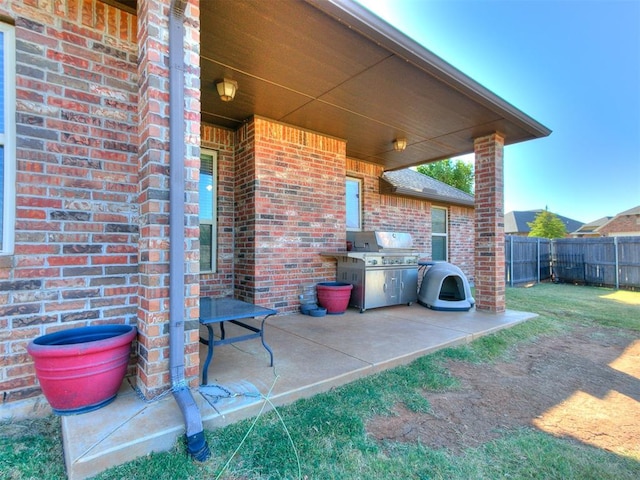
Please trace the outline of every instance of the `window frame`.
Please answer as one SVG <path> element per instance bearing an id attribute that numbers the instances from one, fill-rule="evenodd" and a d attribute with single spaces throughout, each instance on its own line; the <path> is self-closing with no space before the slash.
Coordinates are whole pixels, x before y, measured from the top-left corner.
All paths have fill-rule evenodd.
<path id="1" fill-rule="evenodd" d="M 345 225 L 347 231 L 361 231 L 362 229 L 362 179 L 354 177 L 347 176 L 345 180 Z M 348 193 L 348 182 L 356 183 L 358 187 L 357 200 L 357 209 L 358 223 L 357 227 L 351 226 L 350 227 L 348 223 L 350 208 Z"/>
<path id="2" fill-rule="evenodd" d="M 432 255 L 432 260 L 437 261 L 448 261 L 449 257 L 449 210 L 447 207 L 437 206 L 431 206 L 432 213 L 431 217 Z M 433 253 L 433 237 L 444 238 L 445 243 L 444 247 L 445 259 L 435 259 Z M 439 210 L 444 212 L 444 226 L 445 232 L 434 232 L 433 227 L 433 210 Z"/>
<path id="3" fill-rule="evenodd" d="M 200 273 L 217 273 L 217 207 L 218 169 L 218 151 L 210 149 L 201 149 L 200 157 L 201 161 L 199 172 L 202 176 L 202 160 L 203 156 L 211 157 L 212 163 L 212 176 L 213 186 L 211 194 L 212 210 L 212 219 L 204 221 L 198 214 L 199 225 L 211 225 L 211 262 L 208 269 L 203 269 L 200 261 Z M 199 206 L 202 201 L 199 181 Z M 200 244 L 200 255 L 202 255 L 202 244 Z"/>
<path id="4" fill-rule="evenodd" d="M 0 164 L 3 182 L 1 191 L 2 199 L 1 223 L 0 256 L 14 254 L 16 190 L 15 186 L 16 178 L 16 82 L 15 27 L 0 21 L 0 27 L 2 46 L 2 70 L 3 76 L 1 84 L 3 87 L 1 92 L 4 108 L 2 112 L 4 125 L 4 131 L 0 131 L 0 146 L 3 152 Z"/>

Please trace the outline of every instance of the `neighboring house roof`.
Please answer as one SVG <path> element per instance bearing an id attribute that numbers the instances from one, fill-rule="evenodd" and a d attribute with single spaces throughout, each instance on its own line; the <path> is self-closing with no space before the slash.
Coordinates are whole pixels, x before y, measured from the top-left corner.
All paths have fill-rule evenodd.
<path id="1" fill-rule="evenodd" d="M 533 222 L 538 214 L 544 210 L 538 208 L 537 210 L 521 211 L 512 211 L 505 214 L 504 221 L 504 228 L 505 234 L 528 234 L 531 229 L 528 224 Z M 555 215 L 565 224 L 566 232 L 573 232 L 582 226 L 584 223 L 556 214 Z"/>
<path id="2" fill-rule="evenodd" d="M 592 222 L 587 223 L 583 225 L 572 233 L 572 235 L 585 235 L 592 234 L 596 233 L 597 229 L 605 224 L 614 217 L 603 217 L 599 219 Z"/>
<path id="3" fill-rule="evenodd" d="M 380 192 L 420 198 L 436 202 L 472 207 L 474 207 L 475 200 L 474 196 L 431 177 L 410 169 L 405 169 L 386 172 L 381 176 L 381 183 Z"/>
<path id="4" fill-rule="evenodd" d="M 575 236 L 594 235 L 612 236 L 623 235 L 626 233 L 636 235 L 640 228 L 638 222 L 631 223 L 625 222 L 624 217 L 640 216 L 640 206 L 637 206 L 619 213 L 613 217 L 604 217 L 595 221 L 584 225 L 571 234 Z"/>
<path id="5" fill-rule="evenodd" d="M 617 217 L 633 215 L 640 215 L 640 205 L 619 213 L 613 218 Z"/>

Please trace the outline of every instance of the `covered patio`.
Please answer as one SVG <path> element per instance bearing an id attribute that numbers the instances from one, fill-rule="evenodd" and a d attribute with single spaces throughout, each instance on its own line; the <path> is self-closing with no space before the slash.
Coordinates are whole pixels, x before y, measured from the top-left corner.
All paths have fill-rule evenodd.
<path id="1" fill-rule="evenodd" d="M 194 177 L 200 147 L 219 151 L 218 270 L 185 276 L 184 292 L 180 292 L 182 275 L 171 274 L 170 294 L 157 286 L 167 281 L 153 262 L 140 263 L 140 307 L 137 321 L 140 351 L 158 352 L 153 361 L 139 354 L 137 375 L 114 404 L 94 414 L 63 419 L 67 468 L 71 479 L 82 478 L 104 468 L 155 451 L 168 450 L 185 430 L 187 438 L 195 436 L 194 422 L 182 418 L 201 416 L 204 428 L 213 428 L 258 414 L 267 395 L 274 405 L 283 405 L 412 360 L 446 346 L 459 344 L 527 319 L 530 314 L 505 312 L 502 233 L 503 146 L 546 136 L 551 131 L 356 4 L 347 0 L 279 1 L 276 8 L 259 1 L 236 2 L 228 9 L 220 2 L 171 1 L 170 22 L 183 27 L 185 64 L 169 71 L 142 45 L 166 44 L 153 33 L 165 31 L 164 17 L 152 15 L 152 2 L 137 1 L 138 24 L 141 31 L 139 109 L 141 113 L 141 138 L 153 138 L 154 127 L 168 124 L 172 135 L 185 138 L 185 153 L 172 154 L 168 146 L 142 142 L 138 151 L 141 185 L 153 184 L 155 155 L 164 155 L 165 162 L 184 159 L 186 178 Z M 363 178 L 365 201 L 371 202 L 378 186 L 367 177 L 369 171 L 389 171 L 470 153 L 476 156 L 475 278 L 477 307 L 468 313 L 436 313 L 418 305 L 385 308 L 317 319 L 295 314 L 297 290 L 290 286 L 334 277 L 335 265 L 318 254 L 343 248 L 346 239 L 343 186 L 347 174 Z M 269 368 L 268 354 L 258 340 L 217 348 L 208 373 L 209 386 L 192 391 L 197 409 L 181 410 L 167 393 L 166 348 L 158 349 L 158 324 L 168 323 L 169 315 L 157 298 L 169 299 L 172 322 L 186 325 L 185 376 L 191 387 L 206 355 L 201 345 L 198 359 L 195 330 L 198 295 L 230 296 L 281 312 L 268 320 L 265 336 L 275 356 L 275 367 Z M 184 108 L 165 119 L 152 115 L 157 99 L 167 92 L 156 86 L 179 81 L 184 78 Z M 141 258 L 160 258 L 168 252 L 146 237 L 151 230 L 141 229 Z M 233 101 L 222 101 L 215 87 L 223 78 L 238 84 Z M 362 228 L 371 228 L 380 221 L 379 213 L 364 203 Z M 171 215 L 179 220 L 198 209 L 196 195 L 186 196 L 193 202 Z M 157 196 L 149 194 L 140 201 L 142 213 L 158 209 Z M 141 220 L 154 227 L 157 218 L 145 214 Z M 407 141 L 401 152 L 393 147 L 396 139 Z M 310 212 L 302 197 L 317 199 Z M 394 225 L 399 219 L 385 218 L 385 225 Z M 173 267 L 186 256 L 177 253 Z M 187 261 L 187 272 L 198 268 Z M 187 181 L 187 194 L 196 189 Z M 183 336 L 171 331 L 172 340 Z"/>
<path id="2" fill-rule="evenodd" d="M 264 338 L 273 349 L 275 358 L 274 367 L 269 367 L 269 355 L 258 339 L 238 344 L 216 347 L 213 361 L 209 369 L 209 385 L 200 387 L 194 394 L 206 428 L 220 427 L 257 415 L 265 406 L 264 396 L 275 406 L 285 405 L 378 372 L 408 363 L 419 357 L 447 347 L 468 343 L 476 338 L 510 327 L 533 317 L 530 313 L 509 310 L 501 314 L 482 313 L 473 309 L 468 312 L 435 312 L 417 304 L 374 309 L 361 314 L 352 307 L 343 314 L 316 318 L 300 314 L 269 317 Z M 81 479 L 153 451 L 168 451 L 184 431 L 182 415 L 172 396 L 166 395 L 154 400 L 144 400 L 126 380 L 114 403 L 99 410 L 81 415 L 62 417 L 62 426 L 66 465 L 70 480 Z M 201 344 L 200 353 L 204 358 L 206 347 Z M 228 332 L 232 334 L 234 325 L 227 325 Z"/>
<path id="3" fill-rule="evenodd" d="M 39 97 L 38 102 L 19 102 L 30 115 L 20 114 L 17 201 L 24 217 L 16 229 L 16 256 L 3 263 L 9 300 L 6 347 L 17 373 L 9 385 L 13 399 L 43 402 L 30 361 L 23 351 L 28 339 L 56 329 L 95 323 L 126 323 L 137 327 L 135 361 L 121 395 L 112 405 L 85 415 L 62 418 L 68 477 L 82 479 L 112 465 L 171 447 L 186 427 L 187 438 L 204 437 L 202 422 L 209 428 L 253 415 L 262 407 L 261 394 L 279 406 L 408 361 L 442 347 L 465 342 L 528 318 L 528 314 L 505 311 L 503 227 L 503 147 L 549 135 L 550 130 L 350 0 L 213 1 L 193 0 L 92 0 L 84 2 L 38 2 L 19 0 L 4 7 L 22 45 L 33 45 L 30 55 L 21 55 L 18 81 L 23 98 Z M 418 305 L 386 308 L 319 319 L 297 315 L 297 285 L 335 279 L 335 262 L 319 253 L 346 248 L 345 180 L 350 175 L 363 183 L 362 229 L 416 228 L 415 204 L 379 191 L 383 173 L 475 152 L 476 164 L 474 263 L 476 309 L 462 314 L 432 312 Z M 253 394 L 212 402 L 219 394 L 196 391 L 204 353 L 198 343 L 199 297 L 233 297 L 281 312 L 267 322 L 266 338 L 275 353 L 275 368 L 268 367 L 267 353 L 258 341 L 217 349 L 208 378 L 227 389 L 245 389 Z M 213 218 L 216 265 L 200 269 L 200 176 L 202 148 L 216 152 Z M 28 75 L 33 65 L 43 67 L 42 78 L 54 78 L 57 86 L 42 97 Z M 237 82 L 235 100 L 223 102 L 215 88 L 221 79 Z M 424 205 L 420 249 L 430 253 L 429 206 Z M 58 130 L 43 132 L 29 124 L 33 118 L 46 124 L 42 111 L 53 118 Z M 46 156 L 29 149 L 52 135 Z M 34 30 L 50 31 L 52 47 L 35 48 L 44 35 Z M 87 125 L 101 125 L 79 138 L 75 129 Z M 64 177 L 66 189 L 40 186 Z M 73 107 L 92 112 L 76 122 Z M 71 111 L 46 108 L 54 104 L 65 104 Z M 405 149 L 395 150 L 393 140 L 404 140 Z M 91 67 L 105 73 L 86 79 Z M 67 203 L 81 193 L 87 201 Z M 47 221 L 30 222 L 35 212 Z M 499 62 L 487 51 L 487 62 Z M 60 55 L 66 47 L 77 54 Z M 31 261 L 41 262 L 36 274 Z"/>
<path id="4" fill-rule="evenodd" d="M 504 313 L 503 183 L 503 150 L 506 145 L 544 137 L 551 131 L 351 0 L 279 1 L 276 8 L 262 1 L 235 2 L 232 9 L 219 2 L 164 1 L 175 7 L 169 10 L 169 52 L 176 51 L 170 69 L 142 45 L 156 42 L 166 29 L 164 16 L 152 14 L 153 2 L 129 1 L 138 14 L 141 82 L 139 102 L 141 138 L 153 138 L 156 126 L 167 127 L 176 140 L 161 145 L 141 141 L 139 155 L 142 213 L 168 207 L 153 189 L 143 190 L 156 181 L 155 159 L 158 155 L 171 165 L 170 172 L 185 170 L 185 179 L 197 178 L 198 156 L 202 147 L 218 151 L 217 270 L 197 271 L 198 229 L 169 229 L 177 236 L 168 245 L 187 245 L 186 255 L 169 250 L 169 270 L 160 272 L 155 262 L 140 262 L 138 326 L 140 350 L 154 355 L 138 357 L 137 386 L 148 399 L 167 389 L 166 357 L 166 337 L 158 325 L 169 323 L 185 327 L 185 376 L 193 385 L 198 366 L 195 331 L 199 296 L 231 297 L 287 313 L 297 311 L 297 284 L 335 279 L 335 263 L 319 253 L 344 249 L 346 234 L 344 182 L 349 174 L 363 180 L 362 230 L 382 225 L 393 230 L 415 218 L 411 212 L 399 218 L 391 208 L 378 207 L 380 173 L 471 153 L 476 157 L 474 256 L 476 310 L 498 314 Z M 184 182 L 170 182 L 171 218 L 179 224 L 196 225 L 199 206 L 196 182 L 186 182 L 186 196 L 178 190 Z M 165 258 L 168 246 L 152 237 L 162 218 L 148 213 L 141 215 L 140 257 Z M 178 110 L 164 119 L 153 115 L 158 97 L 165 98 L 164 80 L 185 86 L 168 92 Z M 216 87 L 225 78 L 238 86 L 233 99 L 222 99 Z M 361 337 L 338 329 L 335 334 L 357 347 Z M 401 152 L 393 148 L 395 139 L 407 141 Z M 173 148 L 185 137 L 184 151 L 172 152 Z M 423 235 L 422 248 L 429 250 L 430 237 Z M 177 327 L 170 339 L 183 337 Z M 235 364 L 234 379 L 243 377 Z M 185 269 L 188 275 L 179 272 L 185 257 Z M 170 302 L 168 311 L 159 299 Z"/>

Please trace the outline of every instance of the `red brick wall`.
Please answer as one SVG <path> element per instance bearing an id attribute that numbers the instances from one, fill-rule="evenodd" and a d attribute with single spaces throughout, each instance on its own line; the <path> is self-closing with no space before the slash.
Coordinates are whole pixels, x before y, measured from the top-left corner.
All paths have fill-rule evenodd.
<path id="1" fill-rule="evenodd" d="M 237 140 L 234 179 L 234 194 L 235 198 L 234 221 L 234 296 L 251 302 L 256 301 L 255 297 L 256 281 L 255 261 L 256 228 L 255 224 L 256 196 L 257 183 L 255 169 L 256 156 L 255 137 L 255 122 L 248 122 L 237 133 Z M 266 306 L 274 306 L 269 303 L 262 303 Z"/>
<path id="2" fill-rule="evenodd" d="M 333 251 L 344 247 L 346 241 L 344 193 L 345 187 L 345 142 L 261 118 L 256 118 L 238 131 L 238 146 L 236 160 L 236 206 L 235 291 L 237 297 L 276 308 L 282 313 L 297 311 L 299 304 L 298 294 L 301 283 L 335 280 L 335 266 L 331 259 L 318 254 L 322 251 Z"/>
<path id="3" fill-rule="evenodd" d="M 613 218 L 611 221 L 598 230 L 598 234 L 606 236 L 613 235 L 636 235 L 640 234 L 640 215 L 636 214 L 637 215 L 626 215 Z"/>
<path id="4" fill-rule="evenodd" d="M 463 271 L 470 282 L 475 282 L 475 251 L 474 247 L 475 239 L 475 211 L 473 208 L 458 206 L 449 206 L 449 262 L 457 266 Z"/>
<path id="5" fill-rule="evenodd" d="M 0 5 L 0 14 L 15 20 L 17 75 L 17 161 L 15 254 L 0 261 L 0 354 L 3 358 L 0 370 L 0 388 L 6 403 L 40 394 L 26 346 L 31 339 L 59 329 L 90 324 L 136 322 L 138 277 L 137 264 L 138 223 L 136 150 L 137 146 L 137 29 L 135 17 L 97 1 L 67 2 L 13 0 Z"/>

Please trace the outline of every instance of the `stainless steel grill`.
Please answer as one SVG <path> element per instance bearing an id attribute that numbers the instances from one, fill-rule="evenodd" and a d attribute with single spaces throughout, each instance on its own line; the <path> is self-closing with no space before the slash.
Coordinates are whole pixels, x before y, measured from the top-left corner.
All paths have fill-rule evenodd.
<path id="1" fill-rule="evenodd" d="M 337 258 L 337 280 L 352 284 L 353 288 L 349 305 L 358 308 L 363 312 L 367 309 L 400 304 L 411 304 L 417 300 L 418 261 L 420 256 L 417 250 L 413 248 L 413 241 L 410 233 L 373 231 L 355 232 L 352 236 L 352 251 L 336 252 L 326 252 L 322 254 Z"/>

